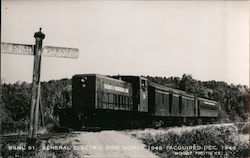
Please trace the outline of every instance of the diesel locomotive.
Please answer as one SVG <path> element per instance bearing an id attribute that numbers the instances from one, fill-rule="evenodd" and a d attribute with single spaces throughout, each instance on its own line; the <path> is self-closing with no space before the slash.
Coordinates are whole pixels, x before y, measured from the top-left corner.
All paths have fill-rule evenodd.
<path id="1" fill-rule="evenodd" d="M 67 126 L 74 128 L 90 127 L 111 128 L 130 128 L 153 127 L 167 126 L 185 124 L 198 124 L 216 121 L 218 117 L 219 104 L 217 102 L 197 97 L 184 91 L 179 90 L 167 87 L 167 86 L 152 82 L 149 82 L 146 78 L 138 76 L 117 76 L 111 77 L 95 74 L 85 74 L 81 75 L 75 75 L 72 79 L 72 105 L 66 109 L 62 110 L 60 114 L 60 125 Z"/>

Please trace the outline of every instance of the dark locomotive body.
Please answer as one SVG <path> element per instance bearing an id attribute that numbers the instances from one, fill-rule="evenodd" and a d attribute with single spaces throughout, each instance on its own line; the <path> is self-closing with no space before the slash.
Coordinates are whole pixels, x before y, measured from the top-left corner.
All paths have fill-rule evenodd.
<path id="1" fill-rule="evenodd" d="M 184 124 L 190 124 L 215 121 L 218 116 L 218 103 L 213 101 L 201 98 L 198 98 L 193 95 L 180 90 L 173 89 L 153 82 L 148 82 L 146 78 L 135 76 L 117 76 L 113 78 L 95 74 L 89 74 L 85 75 L 75 75 L 72 79 L 72 107 L 68 110 L 68 114 L 61 115 L 60 122 L 64 125 L 70 126 L 75 128 L 88 127 L 115 128 L 127 128 L 150 127 L 155 127 Z"/>

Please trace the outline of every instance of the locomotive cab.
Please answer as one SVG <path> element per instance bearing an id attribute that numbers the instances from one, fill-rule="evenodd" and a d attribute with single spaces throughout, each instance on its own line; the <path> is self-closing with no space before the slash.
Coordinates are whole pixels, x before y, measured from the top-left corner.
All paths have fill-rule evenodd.
<path id="1" fill-rule="evenodd" d="M 132 83 L 133 87 L 133 110 L 136 112 L 148 112 L 148 82 L 146 78 L 138 76 L 116 76 L 113 78 L 118 78 L 122 80 L 127 82 Z"/>

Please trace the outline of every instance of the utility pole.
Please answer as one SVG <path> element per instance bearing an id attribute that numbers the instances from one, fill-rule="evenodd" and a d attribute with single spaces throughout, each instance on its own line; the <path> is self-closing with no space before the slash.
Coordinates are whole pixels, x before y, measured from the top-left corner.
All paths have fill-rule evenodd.
<path id="1" fill-rule="evenodd" d="M 42 44 L 44 37 L 45 39 L 45 34 L 41 33 L 41 27 L 38 33 L 37 31 L 34 35 L 35 41 L 35 45 L 18 44 L 1 42 L 1 53 L 6 54 L 13 54 L 30 55 L 34 55 L 33 77 L 32 82 L 32 88 L 31 109 L 30 118 L 29 131 L 27 139 L 27 144 L 28 150 L 35 150 L 37 143 L 38 118 L 39 110 L 39 105 L 40 107 L 41 115 L 43 118 L 41 100 L 41 95 L 40 91 L 41 87 L 40 81 L 41 63 L 41 57 L 44 56 L 56 57 L 69 58 L 78 58 L 79 52 L 80 51 L 76 48 L 57 47 L 49 46 L 45 46 L 43 49 Z"/>

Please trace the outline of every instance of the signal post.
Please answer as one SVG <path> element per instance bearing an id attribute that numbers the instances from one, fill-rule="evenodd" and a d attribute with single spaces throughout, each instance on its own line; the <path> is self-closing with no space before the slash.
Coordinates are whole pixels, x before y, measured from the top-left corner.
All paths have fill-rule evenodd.
<path id="1" fill-rule="evenodd" d="M 35 33 L 34 35 L 35 39 L 34 56 L 33 76 L 32 83 L 32 89 L 31 106 L 30 121 L 29 130 L 29 134 L 27 140 L 27 145 L 29 146 L 33 146 L 36 144 L 37 134 L 38 117 L 40 96 L 40 80 L 41 62 L 42 44 L 44 37 L 45 39 L 45 34 L 42 33 L 40 27 L 40 31 Z"/>

